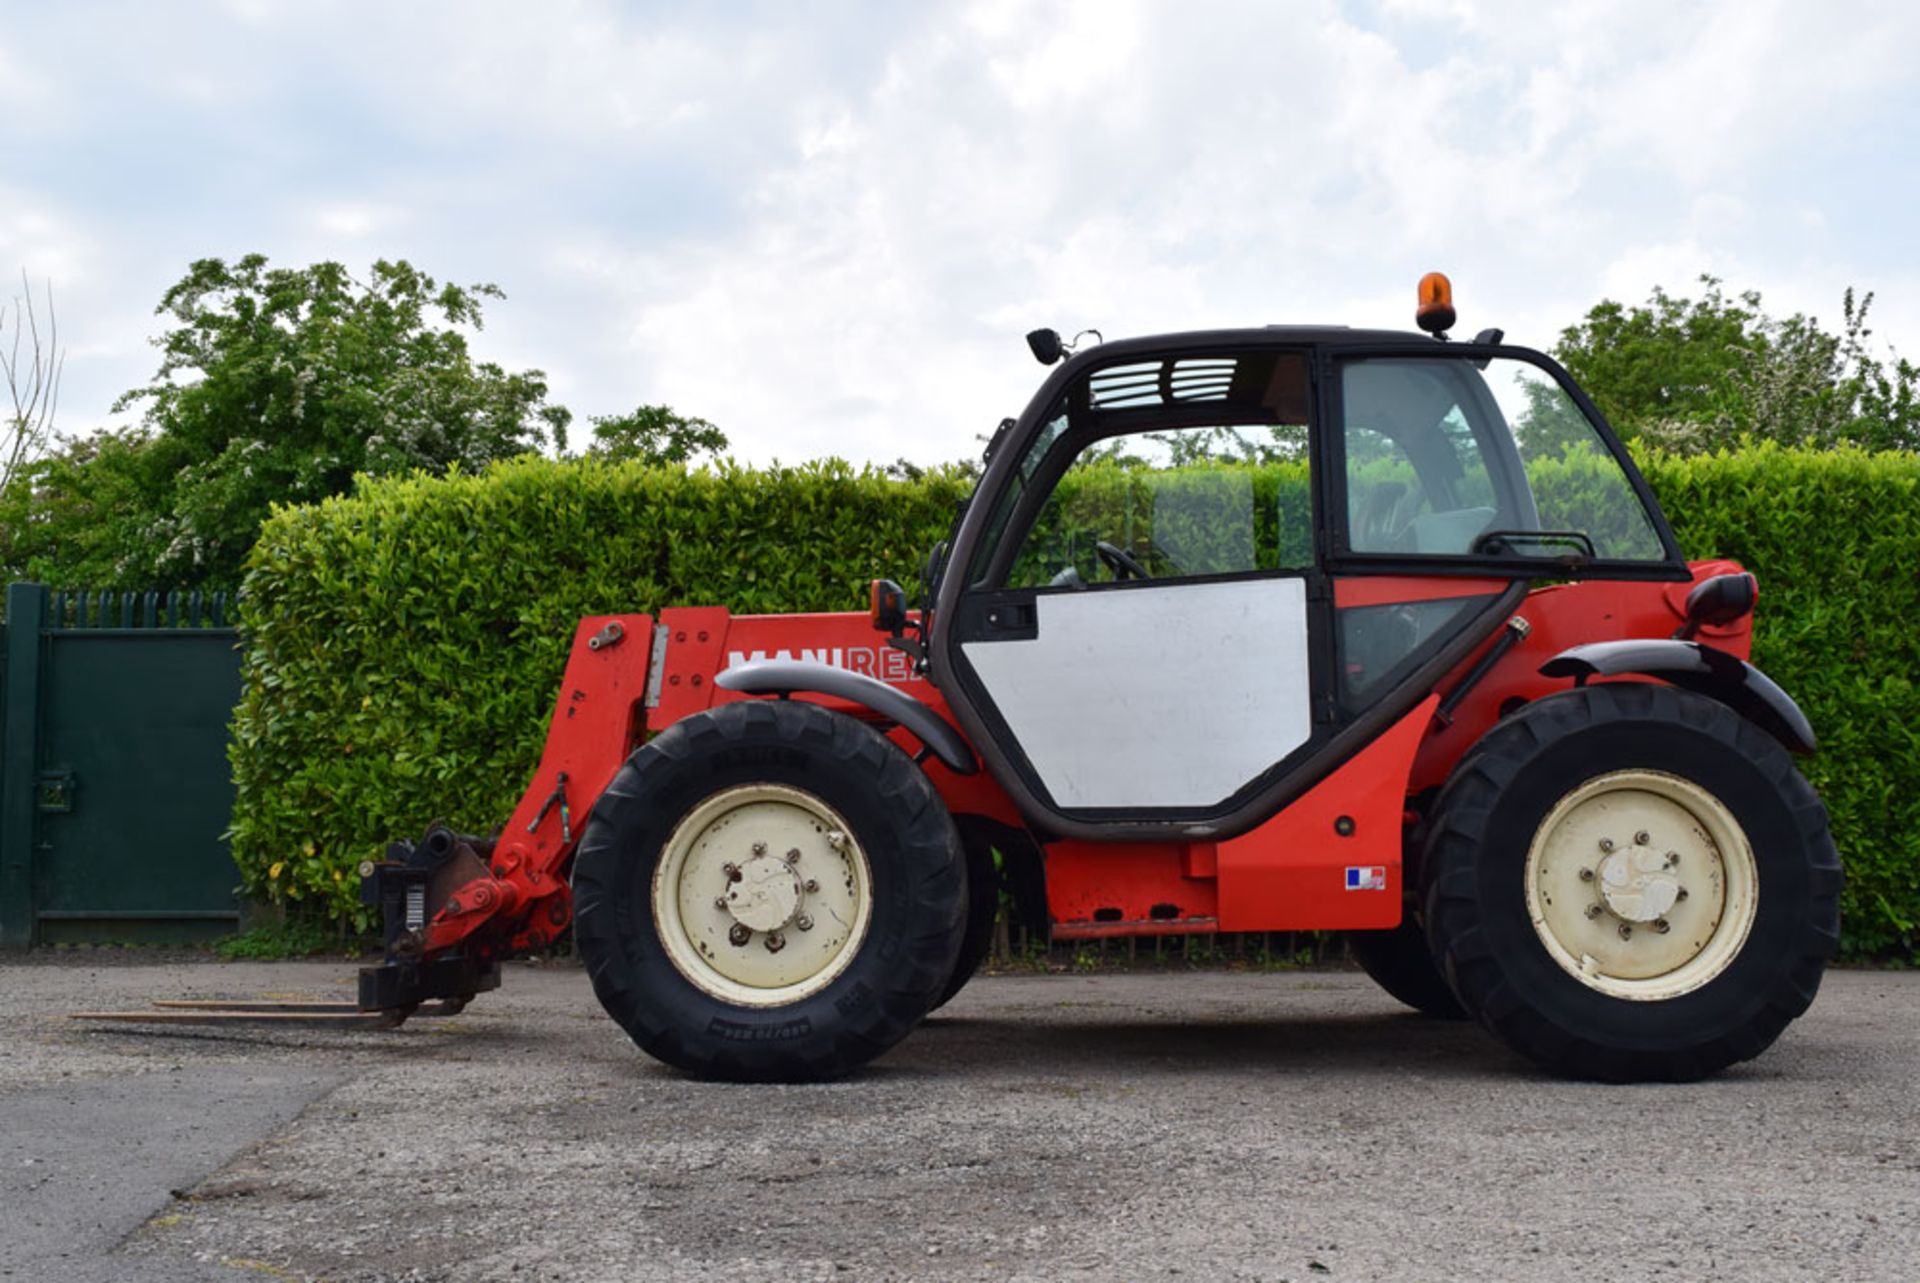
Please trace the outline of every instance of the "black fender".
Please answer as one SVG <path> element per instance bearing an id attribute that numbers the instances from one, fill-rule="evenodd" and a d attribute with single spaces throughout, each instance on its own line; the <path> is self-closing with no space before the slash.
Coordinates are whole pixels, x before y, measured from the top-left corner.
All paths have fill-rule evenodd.
<path id="1" fill-rule="evenodd" d="M 955 774 L 970 775 L 978 769 L 971 747 L 957 729 L 926 705 L 875 678 L 838 667 L 810 661 L 773 659 L 753 661 L 726 669 L 713 680 L 722 688 L 744 694 L 769 694 L 785 696 L 801 692 L 826 695 L 865 707 L 885 720 L 905 728 Z"/>
<path id="2" fill-rule="evenodd" d="M 1663 639 L 1630 639 L 1580 645 L 1561 652 L 1540 667 L 1539 672 L 1548 677 L 1571 677 L 1577 686 L 1596 676 L 1643 675 L 1714 698 L 1774 736 L 1793 754 L 1812 754 L 1815 750 L 1815 735 L 1808 720 L 1792 698 L 1763 673 L 1738 657 L 1697 642 Z"/>

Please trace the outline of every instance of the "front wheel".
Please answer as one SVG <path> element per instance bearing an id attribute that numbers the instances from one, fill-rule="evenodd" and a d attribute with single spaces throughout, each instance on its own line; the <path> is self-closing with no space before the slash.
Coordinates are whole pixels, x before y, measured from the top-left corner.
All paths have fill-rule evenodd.
<path id="1" fill-rule="evenodd" d="M 632 755 L 595 806 L 573 868 L 576 940 L 600 1002 L 645 1052 L 697 1076 L 738 1081 L 811 1081 L 844 1075 L 893 1045 L 929 1010 L 955 970 L 966 912 L 965 867 L 954 825 L 928 779 L 898 747 L 857 720 L 801 702 L 734 703 L 683 720 Z"/>
<path id="2" fill-rule="evenodd" d="M 1616 1081 L 1697 1079 L 1760 1053 L 1810 1004 L 1837 942 L 1840 867 L 1820 801 L 1776 741 L 1714 700 L 1660 685 L 1620 683 L 1580 688 L 1538 701 L 1494 729 L 1462 760 L 1440 796 L 1423 864 L 1429 937 L 1437 964 L 1468 1011 L 1516 1050 L 1557 1073 Z"/>

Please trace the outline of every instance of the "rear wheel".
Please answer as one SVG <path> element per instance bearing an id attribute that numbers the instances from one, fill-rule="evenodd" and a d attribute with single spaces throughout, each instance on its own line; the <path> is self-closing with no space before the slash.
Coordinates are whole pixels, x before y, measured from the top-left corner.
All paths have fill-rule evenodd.
<path id="1" fill-rule="evenodd" d="M 964 865 L 952 821 L 927 778 L 897 746 L 856 720 L 801 702 L 735 703 L 685 719 L 634 754 L 596 804 L 578 852 L 573 876 L 576 939 L 597 995 L 612 1016 L 647 1053 L 698 1076 L 743 1081 L 809 1081 L 846 1074 L 893 1045 L 928 1011 L 953 973 L 965 917 Z"/>
<path id="2" fill-rule="evenodd" d="M 974 976 L 990 952 L 993 931 L 999 911 L 1000 881 L 991 840 L 976 830 L 961 826 L 961 838 L 967 868 L 968 908 L 961 949 L 953 973 L 934 1005 L 935 1009 L 945 1006 Z"/>
<path id="3" fill-rule="evenodd" d="M 1424 929 L 1410 916 L 1398 927 L 1390 930 L 1347 932 L 1347 939 L 1354 958 L 1374 981 L 1392 997 L 1428 1016 L 1443 1019 L 1462 1019 L 1466 1013 L 1437 968 Z"/>
<path id="4" fill-rule="evenodd" d="M 1837 941 L 1840 868 L 1821 803 L 1776 741 L 1716 701 L 1661 685 L 1620 683 L 1578 689 L 1536 702 L 1496 728 L 1460 763 L 1439 799 L 1424 862 L 1428 927 L 1434 957 L 1469 1012 L 1519 1052 L 1559 1073 L 1618 1081 L 1696 1079 L 1760 1053 L 1811 1003 Z"/>

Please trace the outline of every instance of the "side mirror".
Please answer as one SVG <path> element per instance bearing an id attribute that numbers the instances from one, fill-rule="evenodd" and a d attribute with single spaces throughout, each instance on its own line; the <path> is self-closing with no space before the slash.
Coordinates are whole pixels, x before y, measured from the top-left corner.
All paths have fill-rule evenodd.
<path id="1" fill-rule="evenodd" d="M 1050 366 L 1060 360 L 1064 352 L 1064 344 L 1058 332 L 1049 328 L 1041 328 L 1026 334 L 1026 340 L 1032 354 L 1041 364 Z"/>
<path id="2" fill-rule="evenodd" d="M 920 578 L 921 600 L 924 608 L 930 608 L 933 602 L 935 586 L 943 570 L 949 547 L 947 540 L 942 540 L 931 548 L 922 566 Z"/>
<path id="3" fill-rule="evenodd" d="M 1674 637 L 1686 640 L 1693 638 L 1702 627 L 1719 627 L 1731 624 L 1751 613 L 1757 598 L 1757 583 L 1750 573 L 1733 573 L 1714 576 L 1703 581 L 1690 591 L 1685 601 L 1685 621 Z"/>
<path id="4" fill-rule="evenodd" d="M 874 579 L 870 585 L 870 615 L 874 629 L 898 636 L 904 631 L 906 624 L 906 611 L 903 591 L 897 583 L 884 579 Z"/>

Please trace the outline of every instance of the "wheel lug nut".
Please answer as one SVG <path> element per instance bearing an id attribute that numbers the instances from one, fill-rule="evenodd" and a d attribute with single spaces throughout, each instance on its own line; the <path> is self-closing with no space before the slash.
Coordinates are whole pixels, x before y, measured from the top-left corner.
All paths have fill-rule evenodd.
<path id="1" fill-rule="evenodd" d="M 1650 845 L 1650 837 L 1647 831 L 1638 831 L 1635 836 L 1635 845 Z"/>
<path id="2" fill-rule="evenodd" d="M 1622 923 L 1618 929 L 1618 933 L 1621 939 L 1625 940 L 1631 938 L 1632 932 L 1632 926 L 1627 923 Z"/>
<path id="3" fill-rule="evenodd" d="M 1590 919 L 1596 919 L 1601 916 L 1604 911 L 1603 907 L 1597 903 L 1589 906 L 1586 912 L 1586 916 Z"/>
<path id="4" fill-rule="evenodd" d="M 809 878 L 804 882 L 804 890 L 808 893 L 816 893 L 820 890 L 820 885 L 817 880 Z"/>
<path id="5" fill-rule="evenodd" d="M 765 842 L 756 842 L 752 844 L 752 854 L 757 856 L 766 854 L 767 847 Z"/>
<path id="6" fill-rule="evenodd" d="M 765 946 L 769 953 L 778 953 L 784 946 L 784 938 L 780 933 L 774 932 L 767 935 L 765 941 Z"/>
<path id="7" fill-rule="evenodd" d="M 751 939 L 751 930 L 743 924 L 737 923 L 730 928 L 729 935 L 730 943 L 736 946 L 745 946 Z"/>
<path id="8" fill-rule="evenodd" d="M 796 928 L 802 931 L 810 931 L 813 925 L 813 921 L 809 915 L 801 914 L 796 917 L 794 921 Z"/>
<path id="9" fill-rule="evenodd" d="M 1603 838 L 1598 841 L 1599 849 L 1604 853 L 1611 853 L 1615 848 L 1615 842 L 1610 838 Z"/>
<path id="10" fill-rule="evenodd" d="M 715 897 L 715 908 L 723 911 L 728 909 L 729 905 L 729 899 L 725 896 Z"/>
<path id="11" fill-rule="evenodd" d="M 1593 880 L 1594 876 L 1593 870 L 1589 868 L 1582 868 L 1579 872 L 1580 881 L 1589 882 Z"/>
<path id="12" fill-rule="evenodd" d="M 729 882 L 736 882 L 741 880 L 742 874 L 738 866 L 730 861 L 723 865 L 723 872 Z"/>
<path id="13" fill-rule="evenodd" d="M 1671 929 L 1670 924 L 1666 919 L 1662 918 L 1655 921 L 1654 928 L 1659 934 L 1667 934 Z"/>
<path id="14" fill-rule="evenodd" d="M 799 848 L 792 848 L 787 851 L 785 858 L 789 864 L 797 864 L 801 858 L 801 852 Z"/>

